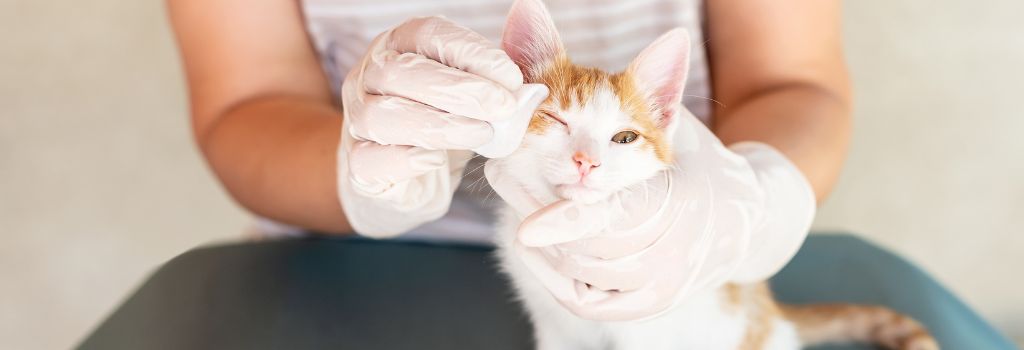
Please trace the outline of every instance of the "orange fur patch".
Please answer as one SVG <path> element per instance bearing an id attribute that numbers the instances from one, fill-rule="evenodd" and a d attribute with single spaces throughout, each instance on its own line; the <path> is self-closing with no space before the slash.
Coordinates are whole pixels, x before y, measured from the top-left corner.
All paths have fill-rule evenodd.
<path id="1" fill-rule="evenodd" d="M 527 74 L 527 82 L 544 84 L 550 89 L 550 94 L 532 118 L 527 132 L 535 134 L 542 134 L 554 123 L 544 115 L 543 110 L 568 109 L 574 104 L 583 105 L 591 101 L 599 87 L 609 87 L 618 98 L 623 110 L 640 126 L 639 134 L 647 140 L 645 147 L 651 147 L 657 158 L 666 164 L 671 162 L 672 152 L 650 109 L 650 104 L 637 89 L 634 78 L 629 71 L 610 75 L 600 69 L 573 64 L 566 56 L 559 56 L 547 67 L 543 67 L 540 71 Z"/>
<path id="2" fill-rule="evenodd" d="M 539 74 L 534 74 L 529 83 L 539 83 L 547 85 L 550 91 L 548 99 L 562 109 L 567 109 L 575 102 L 579 104 L 584 104 L 592 98 L 597 88 L 607 82 L 608 74 L 597 68 L 586 67 L 573 64 L 567 57 L 563 56 L 557 58 Z"/>
<path id="3" fill-rule="evenodd" d="M 542 135 L 554 122 L 548 118 L 544 116 L 544 110 L 549 103 L 548 101 L 544 101 L 538 110 L 533 116 L 528 126 L 527 132 L 533 134 Z M 550 97 L 547 98 L 550 100 Z"/>
<path id="4" fill-rule="evenodd" d="M 723 286 L 721 291 L 722 293 L 724 305 L 723 310 L 728 313 L 735 313 L 740 311 L 743 309 L 742 296 L 742 291 L 740 286 L 734 283 L 730 283 Z"/>
<path id="5" fill-rule="evenodd" d="M 795 325 L 802 342 L 808 346 L 822 343 L 851 341 L 875 343 L 890 349 L 936 350 L 940 348 L 936 341 L 922 325 L 911 318 L 884 307 L 868 305 L 838 304 L 813 304 L 811 305 L 788 305 L 781 307 L 786 317 Z"/>
<path id="6" fill-rule="evenodd" d="M 609 77 L 613 90 L 618 97 L 623 108 L 642 129 L 637 131 L 648 140 L 648 145 L 651 145 L 658 159 L 667 164 L 671 162 L 672 156 L 672 150 L 666 141 L 662 130 L 658 128 L 656 120 L 650 109 L 650 104 L 637 89 L 634 78 L 628 70 L 627 72 L 618 73 Z"/>
<path id="7" fill-rule="evenodd" d="M 766 283 L 763 282 L 751 285 L 740 285 L 732 284 L 726 285 L 724 292 L 728 301 L 736 304 L 726 306 L 732 309 L 738 305 L 745 311 L 747 320 L 746 332 L 739 348 L 743 350 L 757 350 L 762 349 L 774 331 L 775 321 L 781 318 L 781 311 Z"/>
<path id="8" fill-rule="evenodd" d="M 771 292 L 768 288 L 767 283 L 761 283 L 754 287 L 753 296 L 753 303 L 758 311 L 752 314 L 749 318 L 748 330 L 743 344 L 749 344 L 750 347 L 741 347 L 741 349 L 762 349 L 774 330 L 775 321 L 781 318 L 781 312 L 773 297 Z"/>
<path id="9" fill-rule="evenodd" d="M 839 304 L 781 305 L 775 300 L 766 282 L 748 285 L 728 284 L 719 289 L 723 311 L 730 314 L 743 313 L 747 321 L 746 333 L 739 347 L 742 350 L 761 350 L 774 332 L 775 321 L 785 319 L 793 323 L 804 346 L 835 342 L 864 342 L 878 344 L 888 349 L 911 350 L 939 350 L 938 346 L 934 339 L 922 325 L 911 318 L 884 307 L 867 305 Z"/>

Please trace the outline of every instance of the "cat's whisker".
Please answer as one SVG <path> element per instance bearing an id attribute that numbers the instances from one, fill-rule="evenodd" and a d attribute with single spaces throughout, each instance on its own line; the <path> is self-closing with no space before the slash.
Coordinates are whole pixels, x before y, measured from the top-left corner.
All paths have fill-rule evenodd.
<path id="1" fill-rule="evenodd" d="M 485 163 L 480 163 L 482 164 L 478 165 L 472 169 L 471 169 L 463 174 L 463 178 L 467 177 L 466 176 L 471 174 L 482 169 L 485 165 Z"/>
<path id="2" fill-rule="evenodd" d="M 485 203 L 491 200 L 492 196 L 497 196 L 496 190 L 495 192 L 493 189 L 494 188 L 489 187 L 488 186 L 489 190 L 486 194 L 483 201 Z"/>
<path id="3" fill-rule="evenodd" d="M 719 101 L 713 98 L 707 97 L 706 96 L 692 95 L 685 94 L 682 96 L 687 97 L 693 97 L 707 100 L 712 102 L 723 108 L 727 108 L 727 106 Z"/>
<path id="4" fill-rule="evenodd" d="M 478 191 L 484 188 L 484 183 L 485 178 L 484 177 L 480 177 L 476 179 L 467 187 L 469 188 L 471 192 L 474 191 Z"/>
<path id="5" fill-rule="evenodd" d="M 484 177 L 482 176 L 478 176 L 468 186 L 468 188 L 473 189 L 473 187 L 479 181 L 484 179 Z M 464 174 L 462 174 L 462 179 L 461 177 L 459 181 L 464 181 L 466 180 L 466 176 L 470 176 L 471 172 L 467 172 Z"/>

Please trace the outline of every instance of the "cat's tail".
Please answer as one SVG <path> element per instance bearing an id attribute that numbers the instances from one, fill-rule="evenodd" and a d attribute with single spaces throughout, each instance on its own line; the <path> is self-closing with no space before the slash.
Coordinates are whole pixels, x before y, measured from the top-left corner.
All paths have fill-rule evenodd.
<path id="1" fill-rule="evenodd" d="M 873 343 L 895 350 L 938 350 L 939 346 L 935 340 L 921 324 L 909 317 L 884 307 L 847 304 L 813 304 L 809 305 L 779 305 L 786 318 L 794 324 L 804 346 L 808 346 L 822 343 L 843 342 L 860 342 Z"/>

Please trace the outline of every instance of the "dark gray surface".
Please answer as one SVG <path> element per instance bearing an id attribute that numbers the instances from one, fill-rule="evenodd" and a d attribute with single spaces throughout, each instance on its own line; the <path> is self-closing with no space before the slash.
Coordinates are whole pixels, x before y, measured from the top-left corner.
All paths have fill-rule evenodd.
<path id="1" fill-rule="evenodd" d="M 80 349 L 529 349 L 530 335 L 528 322 L 512 300 L 504 279 L 495 271 L 489 248 L 461 246 L 444 246 L 349 239 L 303 239 L 200 248 L 183 254 L 161 268 L 81 344 Z M 914 316 L 930 327 L 947 349 L 1014 349 L 1010 343 L 921 271 L 891 254 L 852 236 L 818 236 L 810 238 L 793 262 L 772 281 L 780 299 L 789 302 L 848 301 L 889 305 Z M 817 349 L 867 349 L 835 346 Z"/>

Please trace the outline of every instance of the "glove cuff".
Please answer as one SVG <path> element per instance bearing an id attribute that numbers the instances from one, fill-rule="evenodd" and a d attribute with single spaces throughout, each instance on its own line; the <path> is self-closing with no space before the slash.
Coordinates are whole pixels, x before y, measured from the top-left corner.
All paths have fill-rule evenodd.
<path id="1" fill-rule="evenodd" d="M 446 166 L 404 181 L 375 194 L 357 188 L 350 175 L 348 153 L 353 141 L 348 133 L 343 131 L 342 140 L 337 151 L 337 194 L 346 218 L 356 233 L 373 238 L 391 238 L 411 230 L 420 225 L 440 218 L 448 212 L 453 194 L 461 179 L 461 175 L 470 157 L 455 151 L 447 152 Z"/>
<path id="2" fill-rule="evenodd" d="M 729 149 L 746 159 L 754 172 L 765 195 L 762 220 L 752 232 L 747 254 L 732 278 L 733 282 L 748 283 L 764 280 L 778 272 L 791 260 L 805 240 L 814 217 L 816 209 L 816 198 L 810 183 L 800 170 L 782 153 L 768 144 L 751 141 L 730 144 Z"/>

